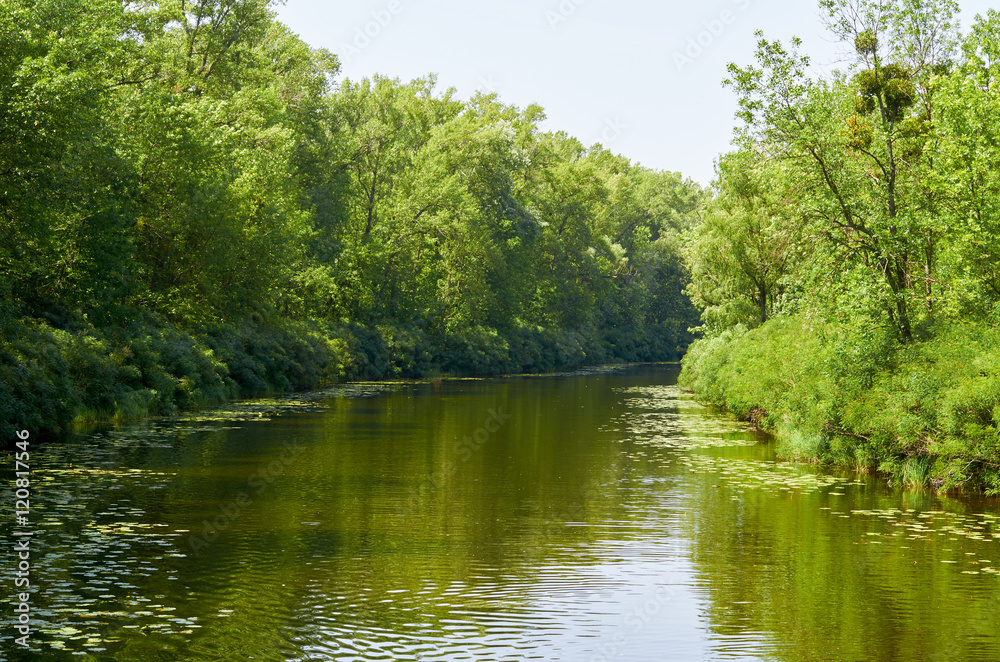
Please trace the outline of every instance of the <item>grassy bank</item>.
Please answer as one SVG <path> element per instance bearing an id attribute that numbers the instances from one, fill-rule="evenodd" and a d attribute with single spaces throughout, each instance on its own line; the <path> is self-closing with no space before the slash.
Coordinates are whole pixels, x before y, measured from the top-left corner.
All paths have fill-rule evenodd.
<path id="1" fill-rule="evenodd" d="M 372 329 L 356 325 L 340 326 L 314 321 L 252 321 L 184 329 L 154 314 L 137 312 L 129 325 L 97 328 L 82 318 L 51 321 L 8 317 L 0 323 L 0 438 L 13 439 L 14 429 L 29 429 L 36 435 L 55 438 L 77 429 L 104 422 L 116 423 L 213 405 L 231 399 L 317 388 L 335 382 L 393 377 L 425 377 L 445 374 L 480 376 L 562 370 L 611 361 L 677 360 L 686 336 L 680 328 L 652 327 L 627 333 L 602 334 L 598 329 L 574 331 L 522 327 L 504 332 L 478 327 L 435 333 L 418 328 L 382 326 Z"/>
<path id="2" fill-rule="evenodd" d="M 797 316 L 772 320 L 755 330 L 733 329 L 713 338 L 697 341 L 684 359 L 681 383 L 703 400 L 726 408 L 739 417 L 756 422 L 779 437 L 779 453 L 786 458 L 885 472 L 895 484 L 933 487 L 942 491 L 964 488 L 1000 495 L 1000 329 L 995 320 L 928 329 L 913 342 L 900 345 L 892 331 L 870 327 L 862 329 L 816 321 Z"/>

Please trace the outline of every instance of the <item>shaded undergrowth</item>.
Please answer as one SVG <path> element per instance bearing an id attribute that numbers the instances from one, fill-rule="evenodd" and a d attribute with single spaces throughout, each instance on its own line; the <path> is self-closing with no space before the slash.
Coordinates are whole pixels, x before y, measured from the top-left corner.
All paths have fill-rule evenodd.
<path id="1" fill-rule="evenodd" d="M 445 375 L 486 376 L 515 373 L 541 373 L 617 361 L 629 362 L 679 359 L 682 341 L 668 329 L 652 328 L 608 336 L 595 329 L 573 330 L 516 327 L 503 333 L 483 327 L 459 328 L 436 333 L 415 327 L 337 325 L 316 321 L 251 321 L 184 329 L 155 314 L 137 310 L 127 324 L 97 328 L 82 317 L 56 321 L 0 316 L 0 438 L 13 439 L 14 429 L 29 429 L 36 435 L 56 438 L 75 430 L 107 422 L 116 423 L 204 407 L 233 399 L 312 389 L 337 382 L 397 377 L 416 378 Z"/>

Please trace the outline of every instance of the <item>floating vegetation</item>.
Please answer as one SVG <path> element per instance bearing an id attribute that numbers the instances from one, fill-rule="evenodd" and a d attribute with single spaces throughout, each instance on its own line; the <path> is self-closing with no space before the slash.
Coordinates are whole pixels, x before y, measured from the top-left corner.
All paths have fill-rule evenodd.
<path id="1" fill-rule="evenodd" d="M 909 540 L 925 540 L 937 536 L 945 538 L 963 537 L 969 540 L 985 543 L 995 543 L 1000 536 L 996 531 L 1000 523 L 996 516 L 988 513 L 964 514 L 940 510 L 924 511 L 891 508 L 875 510 L 850 510 L 852 515 L 883 520 L 898 531 L 891 532 L 892 537 L 900 537 Z M 993 563 L 996 561 L 985 559 L 977 559 L 975 563 Z M 976 555 L 973 551 L 966 555 Z"/>
<path id="2" fill-rule="evenodd" d="M 165 596 L 145 595 L 140 585 L 145 578 L 179 580 L 180 558 L 186 557 L 178 544 L 180 535 L 135 502 L 175 481 L 176 472 L 159 469 L 166 464 L 154 454 L 162 447 L 160 429 L 138 425 L 131 436 L 123 431 L 76 440 L 69 444 L 48 446 L 32 458 L 39 496 L 31 501 L 31 523 L 39 541 L 44 541 L 45 554 L 32 559 L 33 582 L 45 587 L 43 600 L 32 605 L 32 621 L 43 635 L 35 643 L 64 655 L 93 654 L 115 649 L 121 628 L 176 634 L 192 627 L 197 618 L 193 616 L 178 624 L 167 620 L 176 616 L 177 607 L 163 603 Z M 134 458 L 153 453 L 149 467 L 137 467 Z"/>
<path id="3" fill-rule="evenodd" d="M 645 445 L 661 448 L 666 448 L 684 451 L 689 451 L 703 449 L 734 447 L 743 447 L 756 445 L 758 441 L 736 438 L 724 438 L 707 436 L 703 437 L 699 436 L 676 437 L 665 435 L 656 435 L 640 441 Z"/>
<path id="4" fill-rule="evenodd" d="M 627 430 L 629 441 L 654 447 L 685 451 L 701 449 L 754 446 L 760 441 L 747 435 L 750 426 L 733 421 L 718 420 L 705 416 L 699 408 L 689 412 L 686 401 L 681 408 L 681 390 L 675 386 L 651 386 L 618 389 L 626 396 L 625 402 L 628 407 L 628 413 L 616 421 L 615 429 Z"/>
<path id="5" fill-rule="evenodd" d="M 58 475 L 88 475 L 93 476 L 100 475 L 104 475 L 126 477 L 137 477 L 172 476 L 177 474 L 173 472 L 159 472 L 143 469 L 134 468 L 117 470 L 82 467 L 77 467 L 66 469 L 46 469 L 47 476 L 42 478 L 49 478 L 51 481 L 51 476 Z"/>
<path id="6" fill-rule="evenodd" d="M 266 421 L 278 416 L 304 412 L 319 412 L 327 410 L 318 398 L 298 396 L 233 403 L 207 410 L 168 419 L 180 423 L 192 423 L 221 422 L 226 423 Z M 217 426 L 198 429 L 190 429 L 187 431 L 218 430 Z"/>
<path id="7" fill-rule="evenodd" d="M 854 481 L 848 478 L 814 473 L 796 465 L 766 461 L 714 457 L 699 455 L 694 455 L 679 459 L 680 463 L 697 473 L 716 473 L 731 487 L 749 489 L 771 488 L 810 492 L 834 485 L 850 484 Z M 843 496 L 842 492 L 827 492 L 832 495 Z"/>
<path id="8" fill-rule="evenodd" d="M 335 386 L 325 390 L 308 393 L 291 394 L 269 398 L 233 402 L 201 411 L 159 420 L 177 424 L 192 423 L 231 423 L 267 421 L 279 416 L 299 413 L 328 411 L 331 401 L 340 398 L 361 398 L 372 397 L 404 387 L 404 382 L 379 382 L 377 383 L 355 383 Z M 191 427 L 181 425 L 172 431 L 195 432 L 237 428 L 222 428 L 217 426 Z"/>
<path id="9" fill-rule="evenodd" d="M 661 386 L 621 389 L 628 411 L 611 429 L 628 431 L 628 440 L 635 444 L 686 452 L 675 461 L 695 474 L 712 474 L 717 476 L 715 488 L 726 487 L 736 491 L 752 490 L 787 496 L 819 493 L 830 500 L 820 508 L 838 519 L 867 518 L 875 520 L 855 544 L 882 545 L 891 539 L 903 542 L 954 540 L 962 539 L 983 544 L 1000 542 L 1000 516 L 988 513 L 964 514 L 942 510 L 923 511 L 892 508 L 877 510 L 849 509 L 836 504 L 851 504 L 852 495 L 847 488 L 868 484 L 864 481 L 839 475 L 823 474 L 812 467 L 777 461 L 715 456 L 707 453 L 690 452 L 754 445 L 759 442 L 749 434 L 747 425 L 720 417 L 706 415 L 705 408 L 683 396 L 678 388 Z M 942 559 L 941 564 L 966 566 L 960 574 L 1000 576 L 1000 559 L 984 559 L 981 552 L 964 552 L 964 556 Z M 636 452 L 634 458 L 644 457 L 644 453 Z M 900 544 L 898 549 L 911 549 Z"/>
<path id="10" fill-rule="evenodd" d="M 397 390 L 408 384 L 401 382 L 363 382 L 349 384 L 339 385 L 315 394 L 310 395 L 318 401 L 327 400 L 333 398 L 362 398 L 373 397 Z"/>
<path id="11" fill-rule="evenodd" d="M 608 364 L 606 365 L 594 366 L 568 371 L 553 373 L 519 375 L 525 377 L 551 378 L 554 377 L 577 377 L 605 375 L 619 373 L 633 367 L 627 364 Z"/>

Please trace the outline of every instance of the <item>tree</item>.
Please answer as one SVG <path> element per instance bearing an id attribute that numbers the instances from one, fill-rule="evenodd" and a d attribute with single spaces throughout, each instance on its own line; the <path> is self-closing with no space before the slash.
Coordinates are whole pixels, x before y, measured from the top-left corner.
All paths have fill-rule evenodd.
<path id="1" fill-rule="evenodd" d="M 952 2 L 865 0 L 824 0 L 821 4 L 829 16 L 828 26 L 843 42 L 851 44 L 855 54 L 855 74 L 849 78 L 841 74 L 829 82 L 812 81 L 806 74 L 808 59 L 791 50 L 761 38 L 757 48 L 758 67 L 730 66 L 732 77 L 726 82 L 740 94 L 741 114 L 747 125 L 741 139 L 768 157 L 787 161 L 811 193 L 804 215 L 837 259 L 847 261 L 855 273 L 867 272 L 868 282 L 843 294 L 851 298 L 870 298 L 883 309 L 889 321 L 906 340 L 913 337 L 915 282 L 922 277 L 927 314 L 931 313 L 931 284 L 936 239 L 934 215 L 937 201 L 922 172 L 933 164 L 926 156 L 926 146 L 932 138 L 932 123 L 927 115 L 933 107 L 932 72 L 940 70 L 952 45 Z"/>
<path id="2" fill-rule="evenodd" d="M 726 155 L 719 162 L 716 196 L 703 212 L 702 223 L 693 230 L 685 253 L 693 275 L 687 290 L 709 329 L 714 333 L 740 323 L 752 328 L 763 324 L 782 308 L 787 280 L 796 266 L 795 259 L 800 256 L 801 226 L 796 198 L 797 193 L 781 163 L 761 159 L 753 152 L 743 151 Z"/>
<path id="3" fill-rule="evenodd" d="M 114 102 L 113 90 L 130 83 L 131 58 L 141 50 L 142 18 L 114 0 L 10 1 L 0 7 L 0 103 L 0 265 L 0 291 L 19 300 L 30 314 L 61 318 L 63 309 L 81 306 L 98 316 L 113 315 L 115 304 L 131 290 L 129 223 L 131 193 L 130 166 L 119 157 L 117 132 L 102 120 L 106 107 Z"/>
<path id="4" fill-rule="evenodd" d="M 942 188 L 950 221 L 950 242 L 946 245 L 943 257 L 948 266 L 941 278 L 949 284 L 949 311 L 954 314 L 986 314 L 1000 301 L 1000 246 L 996 239 L 1000 234 L 1000 93 L 1000 12 L 992 10 L 984 17 L 979 17 L 963 44 L 964 62 L 950 75 L 939 80 L 938 106 L 939 148 L 936 152 L 940 173 L 934 182 Z"/>
<path id="5" fill-rule="evenodd" d="M 169 3 L 159 8 L 163 28 L 143 43 L 152 78 L 120 92 L 118 123 L 130 127 L 123 152 L 135 167 L 138 184 L 137 211 L 133 226 L 137 259 L 145 289 L 135 301 L 180 319 L 211 320 L 247 310 L 265 314 L 278 300 L 277 294 L 291 279 L 291 270 L 301 265 L 303 242 L 311 230 L 310 202 L 299 184 L 295 158 L 301 139 L 321 101 L 337 62 L 328 54 L 311 50 L 273 20 L 267 1 L 219 2 L 204 0 L 197 3 Z"/>

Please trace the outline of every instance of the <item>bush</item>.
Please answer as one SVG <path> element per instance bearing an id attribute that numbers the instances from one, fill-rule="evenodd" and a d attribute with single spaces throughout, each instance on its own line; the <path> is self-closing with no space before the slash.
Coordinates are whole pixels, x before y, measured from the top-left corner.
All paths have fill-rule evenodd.
<path id="1" fill-rule="evenodd" d="M 494 376 L 513 371 L 514 366 L 508 342 L 494 328 L 476 327 L 461 327 L 450 330 L 441 338 L 437 360 L 443 371 L 454 374 L 470 376 Z"/>
<path id="2" fill-rule="evenodd" d="M 388 368 L 388 374 L 405 378 L 422 378 L 434 373 L 439 369 L 434 361 L 430 338 L 424 330 L 419 328 L 388 326 L 380 326 L 378 331 L 390 357 L 390 364 Z"/>
<path id="3" fill-rule="evenodd" d="M 0 433 L 9 439 L 15 428 L 28 428 L 42 436 L 61 436 L 76 428 L 104 421 L 122 421 L 206 406 L 234 398 L 315 387 L 345 377 L 347 344 L 327 335 L 322 329 L 291 323 L 266 327 L 247 323 L 237 326 L 218 326 L 197 332 L 185 331 L 153 315 L 142 314 L 126 328 L 116 326 L 100 330 L 87 326 L 71 331 L 54 328 L 42 321 L 4 319 L 0 344 Z"/>
<path id="4" fill-rule="evenodd" d="M 913 486 L 929 484 L 943 490 L 965 485 L 1000 495 L 1000 329 L 986 324 L 966 323 L 939 329 L 921 341 L 901 346 L 887 329 L 811 323 L 801 316 L 776 319 L 751 332 L 738 328 L 694 343 L 683 361 L 681 384 L 706 401 L 726 408 L 742 419 L 754 418 L 779 436 L 779 453 L 786 457 L 849 466 L 863 470 L 877 466 L 896 482 Z"/>
<path id="5" fill-rule="evenodd" d="M 185 329 L 149 311 L 133 310 L 122 318 L 132 320 L 124 325 L 97 329 L 80 316 L 66 315 L 39 320 L 19 319 L 6 313 L 0 319 L 0 411 L 3 435 L 10 440 L 16 425 L 42 435 L 61 436 L 76 428 L 195 409 L 234 398 L 310 389 L 341 380 L 379 379 L 390 376 L 416 378 L 443 373 L 478 376 L 570 370 L 611 360 L 624 361 L 668 360 L 676 355 L 676 334 L 667 326 L 611 331 L 602 335 L 595 327 L 577 330 L 522 326 L 504 331 L 470 325 L 432 334 L 418 326 L 381 326 L 374 330 L 357 325 L 335 327 L 316 321 L 247 321 Z"/>

